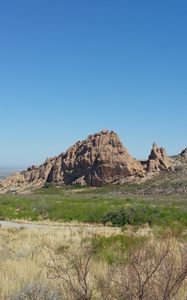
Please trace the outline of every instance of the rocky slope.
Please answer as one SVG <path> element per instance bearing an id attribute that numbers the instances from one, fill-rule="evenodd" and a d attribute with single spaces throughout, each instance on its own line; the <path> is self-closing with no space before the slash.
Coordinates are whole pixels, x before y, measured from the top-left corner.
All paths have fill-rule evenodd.
<path id="1" fill-rule="evenodd" d="M 172 157 L 172 166 L 171 171 L 163 172 L 156 172 L 154 176 L 150 177 L 149 179 L 145 181 L 140 184 L 130 185 L 125 185 L 121 188 L 125 194 L 157 195 L 172 195 L 172 197 L 175 195 L 186 195 L 187 193 L 187 159 L 186 159 L 180 155 L 175 155 L 177 156 Z M 176 204 L 177 206 L 177 201 Z"/>
<path id="2" fill-rule="evenodd" d="M 40 166 L 33 166 L 24 171 L 16 173 L 8 177 L 4 180 L 0 182 L 0 193 L 15 192 L 25 192 L 33 189 L 42 187 L 47 183 L 51 183 L 57 185 L 62 185 L 77 184 L 95 186 L 101 186 L 107 184 L 122 184 L 126 182 L 141 182 L 161 171 L 168 171 L 172 170 L 173 160 L 168 157 L 164 149 L 154 144 L 149 157 L 147 161 L 143 161 L 141 162 L 131 157 L 127 150 L 122 144 L 117 134 L 112 131 L 104 130 L 100 132 L 90 136 L 85 140 L 79 141 L 65 152 L 56 157 L 48 159 Z"/>

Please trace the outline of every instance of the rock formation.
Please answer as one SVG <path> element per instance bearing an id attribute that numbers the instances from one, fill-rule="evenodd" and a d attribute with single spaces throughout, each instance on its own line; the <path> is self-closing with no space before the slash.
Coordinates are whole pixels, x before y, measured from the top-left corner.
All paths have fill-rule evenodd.
<path id="1" fill-rule="evenodd" d="M 0 182 L 0 193 L 5 193 L 10 192 L 15 193 L 19 192 L 20 193 L 27 192 L 34 189 L 43 187 L 46 183 L 50 183 L 59 186 L 77 184 L 95 186 L 101 186 L 107 184 L 122 184 L 126 182 L 140 182 L 150 178 L 151 175 L 162 171 L 171 170 L 173 162 L 171 158 L 167 156 L 166 151 L 162 147 L 160 148 L 154 143 L 151 152 L 147 161 L 141 161 L 136 160 L 130 156 L 127 150 L 122 144 L 117 134 L 112 131 L 104 130 L 93 135 L 89 135 L 87 139 L 82 141 L 79 141 L 65 152 L 55 157 L 47 159 L 42 165 L 29 167 L 27 170 L 13 174 Z M 180 155 L 187 158 L 187 148 Z"/>
<path id="2" fill-rule="evenodd" d="M 106 184 L 112 184 L 123 183 L 127 181 L 131 181 L 145 176 L 145 171 L 141 163 L 130 156 L 126 148 L 124 148 L 117 134 L 112 131 L 105 130 L 90 136 L 84 141 L 79 141 L 74 145 L 68 149 L 66 153 L 63 153 L 56 157 L 46 160 L 45 163 L 38 167 L 37 166 L 33 166 L 24 171 L 13 175 L 0 182 L 0 192 L 23 192 L 30 189 L 42 187 L 48 182 L 56 185 L 79 184 L 83 185 L 100 186 Z"/>
<path id="3" fill-rule="evenodd" d="M 185 148 L 180 154 L 180 156 L 187 160 L 187 148 Z"/>
<path id="4" fill-rule="evenodd" d="M 155 172 L 167 170 L 170 170 L 172 166 L 172 160 L 167 154 L 164 148 L 160 147 L 159 147 L 154 143 L 152 147 L 151 152 L 148 159 L 146 166 L 146 171 L 149 172 Z"/>

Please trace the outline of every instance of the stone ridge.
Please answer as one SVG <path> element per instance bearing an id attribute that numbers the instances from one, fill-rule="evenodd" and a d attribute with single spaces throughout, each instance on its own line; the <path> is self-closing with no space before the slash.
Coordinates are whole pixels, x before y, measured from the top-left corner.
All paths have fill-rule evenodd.
<path id="1" fill-rule="evenodd" d="M 171 165 L 171 161 L 163 148 L 159 148 L 154 144 L 149 159 L 145 162 L 141 162 L 133 158 L 122 144 L 118 136 L 114 131 L 103 130 L 93 135 L 89 135 L 87 139 L 76 143 L 65 152 L 55 157 L 47 159 L 42 165 L 29 167 L 27 170 L 13 174 L 0 182 L 0 193 L 12 192 L 19 193 L 42 187 L 47 183 L 51 183 L 55 185 L 68 185 L 75 184 L 95 186 L 101 186 L 107 184 L 122 184 L 126 182 L 139 181 L 146 178 L 147 173 L 160 171 L 169 169 Z"/>

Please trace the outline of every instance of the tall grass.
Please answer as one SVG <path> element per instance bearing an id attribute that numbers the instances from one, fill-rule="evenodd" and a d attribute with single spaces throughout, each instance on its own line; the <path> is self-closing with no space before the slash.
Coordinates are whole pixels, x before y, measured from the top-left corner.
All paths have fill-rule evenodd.
<path id="1" fill-rule="evenodd" d="M 151 231 L 142 229 L 138 232 L 131 231 L 120 232 L 116 228 L 99 227 L 95 230 L 84 227 L 40 229 L 0 229 L 0 300 L 9 299 L 14 300 L 41 299 L 91 300 L 146 299 L 172 299 L 175 295 L 176 299 L 185 300 L 187 288 L 185 280 L 187 268 L 186 261 L 186 246 L 185 241 L 180 239 L 171 231 L 166 232 L 158 237 Z M 164 291 L 168 296 L 164 298 Z M 159 280 L 163 284 L 159 286 Z"/>

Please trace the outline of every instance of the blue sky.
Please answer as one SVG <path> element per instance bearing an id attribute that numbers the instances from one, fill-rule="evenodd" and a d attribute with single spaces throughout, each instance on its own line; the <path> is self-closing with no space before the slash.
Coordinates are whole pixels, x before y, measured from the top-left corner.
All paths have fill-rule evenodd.
<path id="1" fill-rule="evenodd" d="M 55 155 L 63 151 L 77 140 L 85 138 L 88 134 L 96 132 L 104 128 L 113 129 L 119 134 L 124 144 L 133 156 L 139 158 L 145 158 L 149 153 L 152 143 L 156 142 L 165 147 L 169 154 L 177 153 L 187 146 L 186 136 L 187 122 L 187 5 L 186 1 L 159 0 L 155 1 L 145 0 L 52 0 L 34 0 L 30 1 L 20 0 L 8 0 L 0 2 L 0 120 L 1 132 L 0 165 L 27 165 L 41 163 L 46 157 Z"/>

